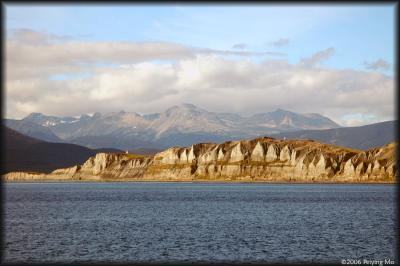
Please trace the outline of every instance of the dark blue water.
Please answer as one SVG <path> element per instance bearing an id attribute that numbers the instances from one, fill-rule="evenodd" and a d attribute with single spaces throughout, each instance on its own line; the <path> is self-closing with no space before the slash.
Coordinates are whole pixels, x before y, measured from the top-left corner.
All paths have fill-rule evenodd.
<path id="1" fill-rule="evenodd" d="M 167 262 L 245 261 L 250 262 L 330 262 L 339 263 L 343 259 L 395 260 L 396 225 L 395 208 L 395 185 L 306 185 L 195 183 L 134 183 L 12 183 L 4 184 L 5 199 L 4 240 L 5 247 L 3 255 L 4 262 L 86 262 L 90 261 L 113 262 Z"/>

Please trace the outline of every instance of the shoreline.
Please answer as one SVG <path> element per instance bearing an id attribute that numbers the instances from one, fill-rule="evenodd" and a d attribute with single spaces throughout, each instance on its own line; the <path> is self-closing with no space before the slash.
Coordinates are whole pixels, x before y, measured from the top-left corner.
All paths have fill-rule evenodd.
<path id="1" fill-rule="evenodd" d="M 168 180 L 51 180 L 42 179 L 38 180 L 2 180 L 2 184 L 11 183 L 217 183 L 230 184 L 228 183 L 237 184 L 267 184 L 286 185 L 290 184 L 297 185 L 324 185 L 322 184 L 331 185 L 341 185 L 339 184 L 348 185 L 397 185 L 399 182 L 340 182 L 336 181 L 328 182 L 310 182 L 298 181 L 300 182 L 292 181 L 293 182 L 264 181 L 260 180 L 256 181 L 229 180 L 190 180 L 186 181 Z"/>

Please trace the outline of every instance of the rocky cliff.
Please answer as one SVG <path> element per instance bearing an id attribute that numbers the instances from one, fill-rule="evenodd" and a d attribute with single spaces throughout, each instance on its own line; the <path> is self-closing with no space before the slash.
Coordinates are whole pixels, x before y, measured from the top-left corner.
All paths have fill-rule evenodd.
<path id="1" fill-rule="evenodd" d="M 28 174 L 15 172 L 5 175 L 6 180 L 42 179 L 61 180 L 153 180 L 165 181 L 220 180 L 287 182 L 395 182 L 397 169 L 395 156 L 397 143 L 391 143 L 382 147 L 365 151 L 350 149 L 332 145 L 324 144 L 309 140 L 279 140 L 264 137 L 251 140 L 235 141 L 226 142 L 221 144 L 202 143 L 183 148 L 171 148 L 151 156 L 139 156 L 131 154 L 114 154 L 100 153 L 90 158 L 82 165 L 56 170 L 49 174 Z"/>

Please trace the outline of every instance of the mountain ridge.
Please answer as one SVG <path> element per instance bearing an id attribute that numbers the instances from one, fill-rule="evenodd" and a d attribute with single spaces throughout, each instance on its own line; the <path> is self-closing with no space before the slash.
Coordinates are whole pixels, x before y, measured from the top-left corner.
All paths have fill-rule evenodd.
<path id="1" fill-rule="evenodd" d="M 20 121 L 35 123 L 50 130 L 59 138 L 66 142 L 96 148 L 98 144 L 91 141 L 83 141 L 102 137 L 106 143 L 115 143 L 121 140 L 125 140 L 123 146 L 115 146 L 115 148 L 127 150 L 142 148 L 149 148 L 170 147 L 177 144 L 183 146 L 198 142 L 211 141 L 216 142 L 253 137 L 288 131 L 311 128 L 315 129 L 341 127 L 338 124 L 326 117 L 307 114 L 299 114 L 281 109 L 271 112 L 256 114 L 246 117 L 232 113 L 220 113 L 212 112 L 188 103 L 184 103 L 179 105 L 175 105 L 160 113 L 144 114 L 122 111 L 103 114 L 96 112 L 92 116 L 84 115 L 78 117 L 63 117 L 49 116 L 38 113 L 32 113 Z M 132 142 L 128 143 L 131 138 Z"/>

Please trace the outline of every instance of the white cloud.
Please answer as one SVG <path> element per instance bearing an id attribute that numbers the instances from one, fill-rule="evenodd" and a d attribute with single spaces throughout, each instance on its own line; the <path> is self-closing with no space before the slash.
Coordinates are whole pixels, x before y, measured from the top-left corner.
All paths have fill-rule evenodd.
<path id="1" fill-rule="evenodd" d="M 20 28 L 18 29 L 14 29 L 10 31 L 11 35 L 11 39 L 20 40 L 18 41 L 39 45 L 48 43 L 52 41 L 63 41 L 67 40 L 72 39 L 72 36 L 58 35 L 53 34 L 45 32 L 40 32 L 25 28 Z"/>
<path id="2" fill-rule="evenodd" d="M 222 50 L 186 46 L 181 44 L 165 42 L 92 42 L 75 41 L 68 36 L 60 36 L 24 29 L 19 30 L 15 30 L 6 43 L 6 62 L 7 68 L 6 72 L 7 78 L 15 79 L 19 78 L 36 77 L 40 76 L 45 77 L 52 74 L 67 73 L 79 73 L 91 68 L 93 64 L 127 64 L 158 60 L 181 60 L 194 57 L 199 54 L 209 55 L 207 54 L 231 55 L 247 57 L 248 56 L 285 56 L 285 53 Z"/>
<path id="3" fill-rule="evenodd" d="M 318 63 L 334 54 L 332 48 L 319 52 L 299 64 L 291 64 L 284 60 L 267 60 L 257 64 L 245 57 L 230 59 L 224 57 L 225 52 L 206 49 L 195 49 L 176 44 L 164 43 L 89 43 L 77 42 L 30 44 L 14 39 L 7 42 L 6 79 L 6 117 L 20 118 L 32 112 L 38 112 L 57 115 L 76 115 L 98 111 L 109 112 L 121 110 L 148 113 L 162 111 L 171 106 L 183 102 L 189 102 L 212 111 L 251 114 L 281 108 L 303 113 L 314 112 L 327 116 L 342 124 L 354 124 L 355 118 L 347 115 L 358 113 L 362 118 L 372 114 L 377 121 L 394 118 L 394 79 L 381 73 L 346 70 L 337 70 L 318 67 Z M 90 75 L 69 79 L 55 80 L 49 79 L 53 74 L 82 73 L 87 71 Z M 98 61 L 105 61 L 105 65 L 98 65 Z"/>

